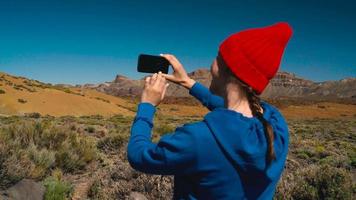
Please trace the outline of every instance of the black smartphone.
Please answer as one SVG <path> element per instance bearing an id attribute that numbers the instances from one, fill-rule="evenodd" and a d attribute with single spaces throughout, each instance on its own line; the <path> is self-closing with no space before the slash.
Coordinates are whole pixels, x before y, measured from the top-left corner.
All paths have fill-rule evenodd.
<path id="1" fill-rule="evenodd" d="M 163 73 L 168 74 L 168 69 L 170 64 L 168 60 L 165 58 L 161 56 L 150 55 L 146 54 L 140 54 L 138 58 L 138 62 L 137 69 L 138 72 L 155 73 L 157 73 L 160 71 Z"/>

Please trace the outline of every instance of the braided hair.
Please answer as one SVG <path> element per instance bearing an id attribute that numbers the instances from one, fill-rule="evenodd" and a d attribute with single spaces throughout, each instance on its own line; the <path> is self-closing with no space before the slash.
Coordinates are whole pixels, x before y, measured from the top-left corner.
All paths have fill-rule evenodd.
<path id="1" fill-rule="evenodd" d="M 271 125 L 263 116 L 260 96 L 256 94 L 256 91 L 250 86 L 240 79 L 234 75 L 221 58 L 222 57 L 218 56 L 218 62 L 223 65 L 223 68 L 222 73 L 225 73 L 228 82 L 232 82 L 237 83 L 245 94 L 249 103 L 249 106 L 252 112 L 253 116 L 257 117 L 258 120 L 262 122 L 264 128 L 264 132 L 267 142 L 267 150 L 266 155 L 268 165 L 271 162 L 276 159 L 276 157 L 273 144 L 274 138 L 274 133 L 273 128 Z"/>
<path id="2" fill-rule="evenodd" d="M 271 125 L 263 116 L 262 111 L 261 113 L 262 108 L 261 103 L 261 99 L 251 87 L 245 83 L 241 81 L 240 80 L 242 88 L 244 88 L 249 104 L 249 106 L 252 112 L 253 116 L 255 116 L 262 122 L 264 129 L 265 136 L 267 141 L 267 162 L 269 163 L 276 158 L 274 149 L 273 144 L 274 138 L 274 134 L 273 129 Z"/>

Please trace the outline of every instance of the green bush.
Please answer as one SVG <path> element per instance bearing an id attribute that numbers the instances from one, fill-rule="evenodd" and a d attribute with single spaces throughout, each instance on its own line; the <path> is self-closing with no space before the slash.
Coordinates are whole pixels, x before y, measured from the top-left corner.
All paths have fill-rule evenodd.
<path id="1" fill-rule="evenodd" d="M 63 91 L 67 93 L 72 93 L 72 91 L 68 88 L 63 88 Z"/>
<path id="2" fill-rule="evenodd" d="M 85 130 L 89 133 L 94 133 L 95 131 L 95 127 L 91 126 L 88 126 Z"/>
<path id="3" fill-rule="evenodd" d="M 5 94 L 6 93 L 5 90 L 1 89 L 0 90 L 0 94 Z"/>
<path id="4" fill-rule="evenodd" d="M 66 182 L 61 179 L 61 176 L 52 176 L 47 178 L 46 178 L 43 183 L 46 189 L 44 197 L 45 200 L 65 200 L 70 199 L 71 195 L 73 191 L 73 187 L 70 183 Z"/>
<path id="5" fill-rule="evenodd" d="M 72 133 L 69 137 L 62 145 L 58 150 L 56 154 L 56 162 L 57 166 L 67 172 L 71 172 L 83 169 L 87 164 L 89 162 L 95 159 L 97 155 L 96 148 L 96 144 L 94 140 L 89 138 L 78 137 L 77 134 Z"/>
<path id="6" fill-rule="evenodd" d="M 49 151 L 46 149 L 40 149 L 40 150 L 33 144 L 32 143 L 28 149 L 28 155 L 31 161 L 34 165 L 34 167 L 31 172 L 30 176 L 34 178 L 43 178 L 51 167 L 54 166 L 55 162 L 55 152 L 51 151 Z"/>

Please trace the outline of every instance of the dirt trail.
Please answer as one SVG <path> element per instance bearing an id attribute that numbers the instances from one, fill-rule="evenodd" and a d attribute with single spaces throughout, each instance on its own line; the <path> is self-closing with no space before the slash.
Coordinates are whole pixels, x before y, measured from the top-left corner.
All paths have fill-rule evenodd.
<path id="1" fill-rule="evenodd" d="M 93 180 L 81 179 L 79 179 L 78 182 L 75 182 L 73 183 L 75 186 L 72 198 L 72 200 L 76 200 L 87 199 L 87 195 L 90 188 L 93 182 Z"/>

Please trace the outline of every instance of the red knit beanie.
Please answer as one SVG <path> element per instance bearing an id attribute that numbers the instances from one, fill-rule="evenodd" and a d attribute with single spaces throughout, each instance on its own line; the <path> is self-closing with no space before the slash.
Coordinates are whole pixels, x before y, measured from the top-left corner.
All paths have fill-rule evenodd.
<path id="1" fill-rule="evenodd" d="M 274 76 L 277 73 L 285 47 L 292 34 L 292 29 L 287 22 L 281 22 L 265 27 L 248 29 L 231 35 L 222 42 L 219 47 L 219 51 L 222 58 L 226 64 L 236 76 L 254 89 L 257 94 L 261 94 L 270 81 Z"/>

